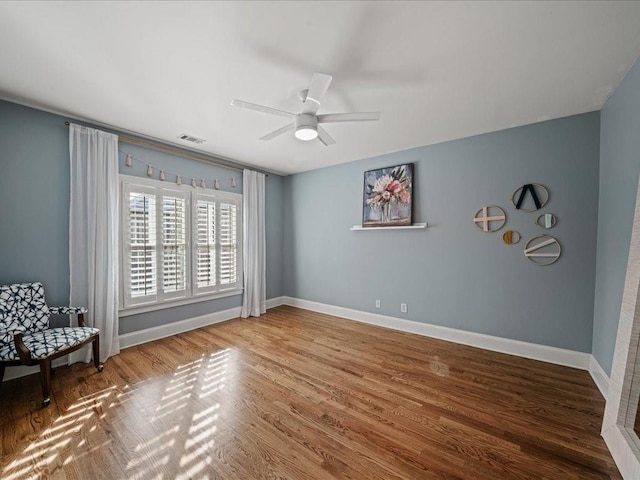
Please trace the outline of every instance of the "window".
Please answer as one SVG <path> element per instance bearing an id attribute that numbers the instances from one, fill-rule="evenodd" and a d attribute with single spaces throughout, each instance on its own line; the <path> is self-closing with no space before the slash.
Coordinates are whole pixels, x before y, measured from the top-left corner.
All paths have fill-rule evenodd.
<path id="1" fill-rule="evenodd" d="M 242 196 L 238 194 L 205 190 L 166 184 L 158 181 L 122 176 L 121 181 L 122 208 L 121 223 L 122 246 L 121 253 L 121 307 L 125 309 L 181 301 L 207 296 L 214 296 L 241 290 L 242 265 L 241 252 Z"/>
<path id="2" fill-rule="evenodd" d="M 200 193 L 194 193 L 195 208 L 194 235 L 194 258 L 193 262 L 195 266 L 194 283 L 194 290 L 198 293 L 235 288 L 239 281 L 239 226 L 241 205 L 237 199 L 217 197 Z"/>

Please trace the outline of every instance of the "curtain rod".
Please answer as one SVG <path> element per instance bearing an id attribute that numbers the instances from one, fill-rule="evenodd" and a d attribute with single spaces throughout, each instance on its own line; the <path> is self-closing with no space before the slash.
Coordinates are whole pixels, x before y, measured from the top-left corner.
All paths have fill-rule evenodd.
<path id="1" fill-rule="evenodd" d="M 186 151 L 176 147 L 154 143 L 126 135 L 117 134 L 119 139 L 126 143 L 128 143 L 142 146 L 159 151 L 210 163 L 222 167 L 238 171 L 243 171 L 244 168 L 226 162 L 193 152 Z M 70 126 L 70 121 L 64 121 L 66 127 Z M 264 176 L 269 176 L 266 172 Z"/>

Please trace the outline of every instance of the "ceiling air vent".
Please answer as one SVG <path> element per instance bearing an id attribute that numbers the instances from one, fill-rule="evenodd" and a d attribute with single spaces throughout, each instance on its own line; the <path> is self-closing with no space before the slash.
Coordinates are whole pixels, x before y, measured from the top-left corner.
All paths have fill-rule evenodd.
<path id="1" fill-rule="evenodd" d="M 179 139 L 193 143 L 198 144 L 206 143 L 205 142 L 206 140 L 195 137 L 191 135 L 186 134 L 182 134 L 178 136 Z"/>

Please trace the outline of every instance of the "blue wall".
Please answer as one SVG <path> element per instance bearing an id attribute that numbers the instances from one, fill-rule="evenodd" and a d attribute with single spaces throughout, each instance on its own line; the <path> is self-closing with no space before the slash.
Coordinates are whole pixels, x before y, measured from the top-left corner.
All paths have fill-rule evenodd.
<path id="1" fill-rule="evenodd" d="M 600 172 L 600 191 L 598 225 L 597 269 L 594 314 L 593 345 L 593 354 L 605 371 L 609 374 L 611 369 L 624 286 L 640 165 L 640 63 L 636 63 L 607 102 L 601 113 Z"/>
<path id="2" fill-rule="evenodd" d="M 600 113 L 585 114 L 383 156 L 283 178 L 272 174 L 267 179 L 267 298 L 285 295 L 446 326 L 593 353 L 606 372 L 610 371 L 620 308 L 640 161 L 640 65 L 635 65 Z M 68 303 L 68 216 L 69 188 L 68 131 L 62 117 L 0 100 L 0 225 L 0 284 L 38 279 L 45 283 L 50 304 Z M 471 217 L 482 205 L 499 204 L 508 212 L 508 227 L 522 232 L 525 240 L 543 231 L 533 225 L 534 215 L 514 211 L 508 200 L 515 187 L 532 180 L 548 185 L 552 196 L 546 211 L 558 214 L 559 223 L 551 232 L 563 244 L 563 256 L 556 265 L 544 268 L 531 265 L 522 258 L 522 244 L 508 247 L 500 243 L 500 234 L 482 234 L 471 224 Z M 366 170 L 405 162 L 415 162 L 415 221 L 429 221 L 429 230 L 353 232 L 348 228 L 361 222 L 362 173 Z M 241 298 L 235 296 L 121 319 L 121 334 L 240 305 Z M 120 149 L 161 168 L 200 178 L 236 178 L 241 192 L 240 173 L 124 143 Z M 121 167 L 123 173 L 146 176 L 143 166 Z M 399 313 L 399 302 L 409 303 L 409 313 Z M 382 300 L 382 309 L 374 309 L 375 298 Z M 222 180 L 221 188 L 234 191 Z"/>
<path id="3" fill-rule="evenodd" d="M 39 280 L 45 284 L 48 303 L 55 305 L 67 305 L 69 296 L 69 255 L 68 248 L 69 172 L 68 129 L 64 124 L 65 118 L 0 100 L 0 204 L 4 206 L 0 211 L 0 284 Z M 156 179 L 160 168 L 182 174 L 184 183 L 189 183 L 190 177 L 210 179 L 219 178 L 221 190 L 242 192 L 242 173 L 237 171 L 121 142 L 118 149 L 154 166 Z M 281 176 L 270 174 L 267 180 L 266 196 L 267 256 L 267 299 L 283 295 L 282 246 L 283 242 L 282 193 L 283 184 Z M 241 302 L 241 295 L 120 318 L 120 333 L 126 333 L 200 315 L 239 306 Z M 146 177 L 146 166 L 136 162 L 132 168 L 124 166 L 124 154 L 120 154 L 120 170 L 123 174 Z M 236 177 L 237 187 L 231 188 L 231 177 Z"/>
<path id="4" fill-rule="evenodd" d="M 69 152 L 68 131 L 63 118 L 0 100 L 0 284 L 15 283 L 38 280 L 44 282 L 48 302 L 52 305 L 67 305 L 69 301 Z"/>
<path id="5" fill-rule="evenodd" d="M 585 352 L 591 352 L 598 202 L 599 113 L 595 112 L 406 151 L 285 177 L 285 293 L 289 296 L 438 325 Z M 349 231 L 350 227 L 361 223 L 363 171 L 408 162 L 414 162 L 414 222 L 429 222 L 428 230 Z M 485 234 L 474 226 L 471 219 L 480 207 L 495 204 L 503 207 L 508 217 L 507 227 L 521 232 L 524 241 L 510 247 L 502 244 L 501 233 Z M 555 236 L 564 248 L 559 262 L 549 267 L 534 266 L 523 257 L 523 245 L 530 237 L 545 233 Z M 547 186 L 551 196 L 548 206 L 536 214 L 517 212 L 508 199 L 518 186 L 536 181 Z M 533 224 L 540 212 L 554 212 L 560 220 L 554 229 L 546 231 Z M 400 302 L 408 303 L 408 314 L 400 313 Z M 376 298 L 382 301 L 382 309 L 374 308 Z"/>

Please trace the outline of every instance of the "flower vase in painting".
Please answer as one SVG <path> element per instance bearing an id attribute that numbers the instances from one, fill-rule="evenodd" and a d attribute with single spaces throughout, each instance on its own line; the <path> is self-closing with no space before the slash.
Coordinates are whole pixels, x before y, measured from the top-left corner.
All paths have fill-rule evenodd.
<path id="1" fill-rule="evenodd" d="M 412 188 L 413 164 L 406 164 L 364 172 L 363 227 L 405 226 L 412 224 Z"/>

